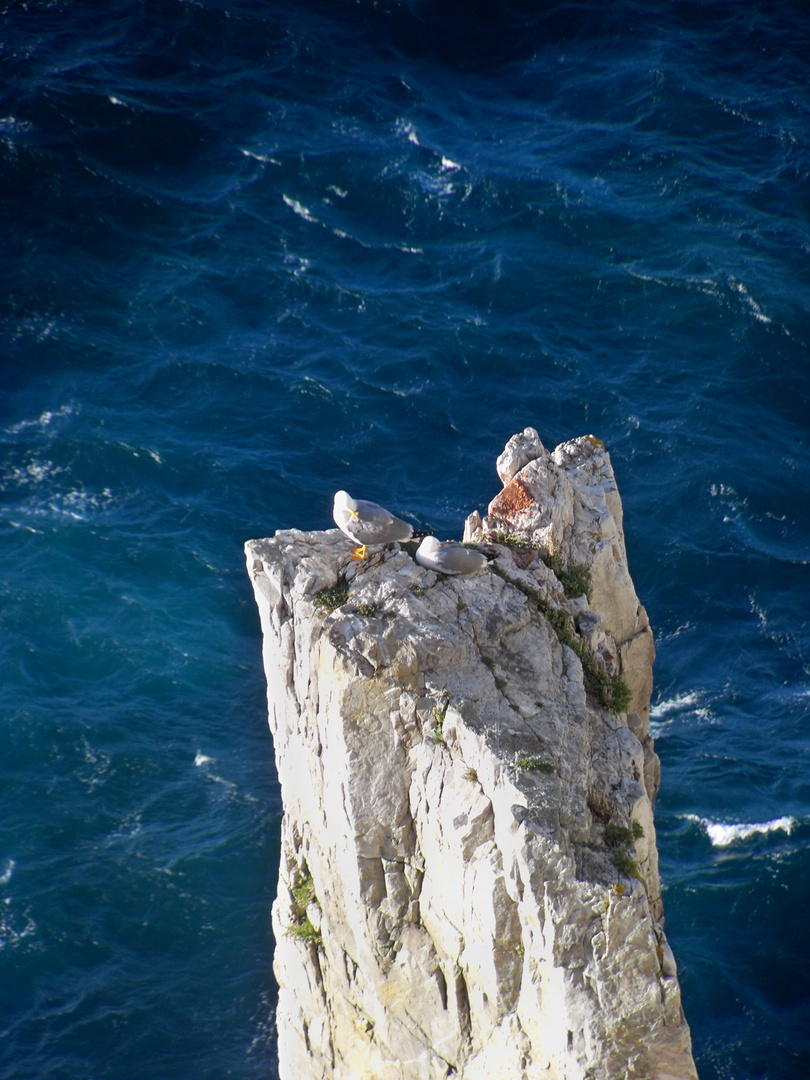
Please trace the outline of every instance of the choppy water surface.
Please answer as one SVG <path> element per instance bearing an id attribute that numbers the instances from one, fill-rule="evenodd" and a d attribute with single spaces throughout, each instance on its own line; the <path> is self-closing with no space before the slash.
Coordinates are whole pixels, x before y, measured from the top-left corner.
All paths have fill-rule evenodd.
<path id="1" fill-rule="evenodd" d="M 0 1078 L 275 1077 L 270 909 L 276 879 L 280 806 L 266 721 L 259 630 L 240 546 L 279 527 L 326 528 L 336 487 L 380 501 L 449 537 L 498 490 L 493 461 L 510 434 L 532 423 L 548 445 L 591 431 L 608 443 L 623 495 L 631 568 L 657 634 L 655 729 L 664 777 L 657 812 L 666 908 L 701 1080 L 803 1080 L 810 1061 L 810 963 L 803 916 L 810 903 L 808 361 L 810 289 L 810 23 L 801 5 L 757 2 L 472 5 L 417 3 L 3 0 L 0 23 L 0 446 L 3 677 L 0 688 Z"/>

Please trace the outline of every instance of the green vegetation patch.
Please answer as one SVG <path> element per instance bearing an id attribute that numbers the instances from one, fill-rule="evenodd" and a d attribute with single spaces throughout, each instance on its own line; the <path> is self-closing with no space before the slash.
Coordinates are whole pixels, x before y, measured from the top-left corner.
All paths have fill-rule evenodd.
<path id="1" fill-rule="evenodd" d="M 617 847 L 634 843 L 637 840 L 644 836 L 643 826 L 637 820 L 633 820 L 631 826 L 627 827 L 614 822 L 607 823 L 605 830 L 605 842 L 611 847 Z"/>
<path id="2" fill-rule="evenodd" d="M 512 548 L 522 548 L 529 549 L 533 546 L 523 538 L 517 534 L 511 533 L 507 533 L 499 530 L 494 532 L 485 534 L 485 538 L 487 541 Z"/>
<path id="3" fill-rule="evenodd" d="M 325 588 L 319 591 L 315 596 L 313 602 L 315 607 L 327 613 L 330 613 L 348 601 L 349 593 L 349 589 L 345 581 L 338 581 L 334 586 Z"/>
<path id="4" fill-rule="evenodd" d="M 307 910 L 313 903 L 320 907 L 317 897 L 312 876 L 308 869 L 304 869 L 299 872 L 291 889 L 295 912 L 295 919 L 287 932 L 299 940 L 311 945 L 318 947 L 322 946 L 322 935 L 313 925 Z"/>
<path id="5" fill-rule="evenodd" d="M 450 696 L 447 691 L 443 691 L 438 704 L 434 706 L 432 711 L 434 720 L 433 733 L 433 742 L 437 745 L 444 745 L 443 727 L 443 723 L 450 700 Z"/>
<path id="6" fill-rule="evenodd" d="M 546 774 L 552 774 L 557 771 L 553 763 L 547 761 L 536 757 L 528 756 L 518 758 L 517 765 L 521 770 L 540 772 Z"/>
<path id="7" fill-rule="evenodd" d="M 626 682 L 617 674 L 612 675 L 596 661 L 585 645 L 580 641 L 572 646 L 583 664 L 583 676 L 586 690 L 596 700 L 614 713 L 626 712 L 632 699 L 632 693 Z"/>
<path id="8" fill-rule="evenodd" d="M 622 874 L 626 876 L 640 878 L 637 861 L 623 848 L 616 848 L 611 850 L 611 857 L 615 867 Z"/>
<path id="9" fill-rule="evenodd" d="M 617 713 L 626 711 L 632 697 L 630 689 L 619 675 L 611 675 L 592 654 L 586 643 L 576 633 L 571 616 L 560 608 L 555 607 L 549 600 L 538 593 L 534 599 L 541 613 L 547 620 L 561 643 L 570 647 L 578 656 L 582 664 L 585 689 L 595 700 L 610 710 Z"/>
<path id="10" fill-rule="evenodd" d="M 584 595 L 590 600 L 590 572 L 587 567 L 580 565 L 572 565 L 567 569 L 557 575 L 567 597 L 572 598 Z"/>
<path id="11" fill-rule="evenodd" d="M 643 826 L 637 820 L 633 820 L 630 826 L 623 826 L 616 822 L 610 822 L 606 825 L 604 837 L 614 865 L 619 872 L 624 875 L 641 879 L 638 869 L 638 864 L 630 849 L 632 844 L 644 835 Z"/>
<path id="12" fill-rule="evenodd" d="M 295 883 L 292 888 L 291 892 L 297 908 L 303 912 L 313 902 L 318 903 L 313 879 L 311 873 L 307 870 L 303 870 L 298 875 Z"/>
<path id="13" fill-rule="evenodd" d="M 320 948 L 323 945 L 321 932 L 315 928 L 308 915 L 305 914 L 290 927 L 289 933 L 297 939 L 306 943 Z"/>
<path id="14" fill-rule="evenodd" d="M 549 552 L 548 564 L 562 586 L 566 597 L 573 598 L 585 595 L 589 600 L 591 583 L 590 578 L 590 571 L 586 566 L 578 564 L 571 564 L 565 565 L 559 552 Z"/>
<path id="15" fill-rule="evenodd" d="M 498 576 L 524 593 L 548 622 L 561 643 L 570 647 L 578 655 L 583 667 L 583 678 L 586 691 L 593 699 L 614 713 L 626 712 L 632 700 L 632 693 L 626 682 L 617 674 L 611 675 L 590 651 L 586 642 L 577 635 L 573 620 L 569 613 L 556 606 L 537 589 L 514 580 L 496 563 L 491 563 L 490 567 Z"/>

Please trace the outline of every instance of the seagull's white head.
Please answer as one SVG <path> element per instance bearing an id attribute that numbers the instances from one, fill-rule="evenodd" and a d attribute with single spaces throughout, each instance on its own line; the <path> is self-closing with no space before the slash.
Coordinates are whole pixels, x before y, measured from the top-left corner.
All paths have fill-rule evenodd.
<path id="1" fill-rule="evenodd" d="M 355 500 L 344 490 L 340 490 L 335 494 L 333 503 L 334 512 L 343 511 L 349 514 L 357 520 L 358 514 L 355 508 Z"/>

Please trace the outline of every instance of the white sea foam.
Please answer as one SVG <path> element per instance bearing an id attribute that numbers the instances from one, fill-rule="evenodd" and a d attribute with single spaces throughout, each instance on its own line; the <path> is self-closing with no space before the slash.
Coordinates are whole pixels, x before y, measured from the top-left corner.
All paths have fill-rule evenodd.
<path id="1" fill-rule="evenodd" d="M 57 472 L 63 472 L 61 468 L 55 470 L 52 462 L 42 462 L 32 461 L 27 465 L 26 470 L 29 477 L 38 483 L 44 481 Z"/>
<path id="2" fill-rule="evenodd" d="M 213 762 L 214 760 L 213 758 L 204 754 L 199 750 L 196 754 L 194 761 L 195 766 L 198 767 Z"/>
<path id="3" fill-rule="evenodd" d="M 56 467 L 51 461 L 43 460 L 34 457 L 23 467 L 14 467 L 7 471 L 4 475 L 0 475 L 0 490 L 6 490 L 12 485 L 18 487 L 41 483 L 48 480 L 64 471 L 62 467 Z"/>
<path id="4" fill-rule="evenodd" d="M 108 510 L 114 500 L 111 489 L 105 488 L 101 493 L 96 494 L 74 489 L 64 493 L 57 493 L 50 498 L 45 506 L 33 507 L 29 509 L 29 514 L 50 517 L 56 516 L 78 521 L 86 521 L 94 514 Z"/>
<path id="5" fill-rule="evenodd" d="M 297 214 L 305 220 L 312 223 L 317 223 L 317 218 L 301 203 L 285 194 L 282 194 L 283 202 Z"/>
<path id="6" fill-rule="evenodd" d="M 688 619 L 687 621 L 677 626 L 674 630 L 658 635 L 658 641 L 670 641 L 675 639 L 684 633 L 690 631 L 694 628 L 691 622 Z"/>
<path id="7" fill-rule="evenodd" d="M 692 814 L 686 815 L 687 819 L 703 826 L 713 846 L 718 847 L 726 847 L 738 841 L 744 840 L 755 835 L 763 835 L 776 831 L 783 831 L 790 835 L 797 824 L 796 818 L 788 817 L 783 817 L 762 823 L 734 823 L 728 824 L 716 822 Z"/>
<path id="8" fill-rule="evenodd" d="M 21 941 L 35 933 L 36 929 L 36 923 L 26 912 L 25 916 L 26 924 L 19 930 L 12 921 L 4 917 L 0 917 L 0 949 L 18 944 Z"/>
<path id="9" fill-rule="evenodd" d="M 696 717 L 702 721 L 711 721 L 712 714 L 709 708 L 701 704 L 701 695 L 696 690 L 679 694 L 672 698 L 661 701 L 650 707 L 650 730 L 653 737 L 658 737 L 670 725 L 678 721 L 682 716 L 686 714 Z"/>
<path id="10" fill-rule="evenodd" d="M 756 319 L 764 323 L 769 323 L 773 320 L 763 313 L 760 307 L 742 283 L 732 278 L 730 283 L 737 293 L 741 295 Z"/>
<path id="11" fill-rule="evenodd" d="M 208 778 L 210 781 L 224 786 L 231 793 L 237 791 L 238 785 L 234 782 L 214 773 L 209 773 Z"/>
<path id="12" fill-rule="evenodd" d="M 249 157 L 262 163 L 268 163 L 280 166 L 281 162 L 272 157 L 258 153 L 242 148 L 241 152 L 244 156 Z"/>
<path id="13" fill-rule="evenodd" d="M 447 179 L 440 176 L 435 176 L 430 173 L 424 171 L 420 171 L 415 175 L 415 179 L 419 182 L 423 190 L 430 196 L 436 196 L 440 198 L 446 198 L 453 194 L 454 188 L 452 180 Z"/>
<path id="14" fill-rule="evenodd" d="M 695 717 L 710 724 L 714 723 L 715 718 L 710 705 L 701 704 L 703 697 L 700 690 L 692 690 L 685 693 L 679 693 L 675 696 L 650 707 L 650 732 L 653 738 L 657 738 L 665 728 L 677 723 L 683 718 Z"/>
<path id="15" fill-rule="evenodd" d="M 7 433 L 12 434 L 17 434 L 31 428 L 38 427 L 44 430 L 55 420 L 67 418 L 78 415 L 79 411 L 79 407 L 73 404 L 62 405 L 57 411 L 45 411 L 39 415 L 36 419 L 30 420 L 22 420 L 6 429 Z"/>
<path id="16" fill-rule="evenodd" d="M 421 145 L 415 129 L 412 123 L 404 119 L 397 119 L 395 126 L 396 134 L 407 136 L 409 142 L 417 146 Z"/>
<path id="17" fill-rule="evenodd" d="M 9 858 L 3 871 L 0 875 L 0 884 L 7 884 L 11 879 L 15 866 L 15 862 L 13 859 Z"/>
<path id="18" fill-rule="evenodd" d="M 284 265 L 292 268 L 292 272 L 293 276 L 298 277 L 310 269 L 311 264 L 310 260 L 293 254 L 287 254 L 284 258 Z"/>
<path id="19" fill-rule="evenodd" d="M 651 719 L 659 720 L 674 712 L 692 708 L 697 705 L 699 699 L 696 692 L 687 692 L 670 699 L 663 701 L 651 706 L 650 713 Z"/>
<path id="20" fill-rule="evenodd" d="M 111 760 L 110 755 L 96 750 L 88 743 L 87 739 L 82 737 L 84 767 L 77 769 L 76 774 L 78 781 L 86 786 L 91 793 L 99 784 L 107 781 L 110 770 Z M 81 639 L 75 630 L 73 623 L 69 621 L 68 626 L 75 644 L 82 645 Z"/>
<path id="21" fill-rule="evenodd" d="M 671 283 L 662 278 L 626 267 L 625 270 L 630 276 L 640 280 L 657 284 L 668 287 Z"/>
<path id="22" fill-rule="evenodd" d="M 17 150 L 13 136 L 15 135 L 28 133 L 33 129 L 33 125 L 27 121 L 21 121 L 12 116 L 0 118 L 0 135 L 7 150 L 16 156 Z"/>

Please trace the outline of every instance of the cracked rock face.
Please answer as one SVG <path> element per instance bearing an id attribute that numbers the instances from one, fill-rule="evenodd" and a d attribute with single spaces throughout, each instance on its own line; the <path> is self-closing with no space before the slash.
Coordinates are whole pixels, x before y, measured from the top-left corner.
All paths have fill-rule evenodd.
<path id="1" fill-rule="evenodd" d="M 548 454 L 533 428 L 511 439 L 497 465 L 504 487 L 484 518 L 468 518 L 465 539 L 479 542 L 494 561 L 474 574 L 445 578 L 416 564 L 411 552 L 393 544 L 357 564 L 342 533 L 286 531 L 246 544 L 247 562 L 261 616 L 270 721 L 284 805 L 279 893 L 273 907 L 280 1074 L 283 1080 L 403 1080 L 529 1078 L 673 1080 L 696 1077 L 672 952 L 664 937 L 653 814 L 659 771 L 647 726 L 653 652 L 652 633 L 627 569 L 619 498 L 608 455 L 593 437 L 578 438 Z"/>

